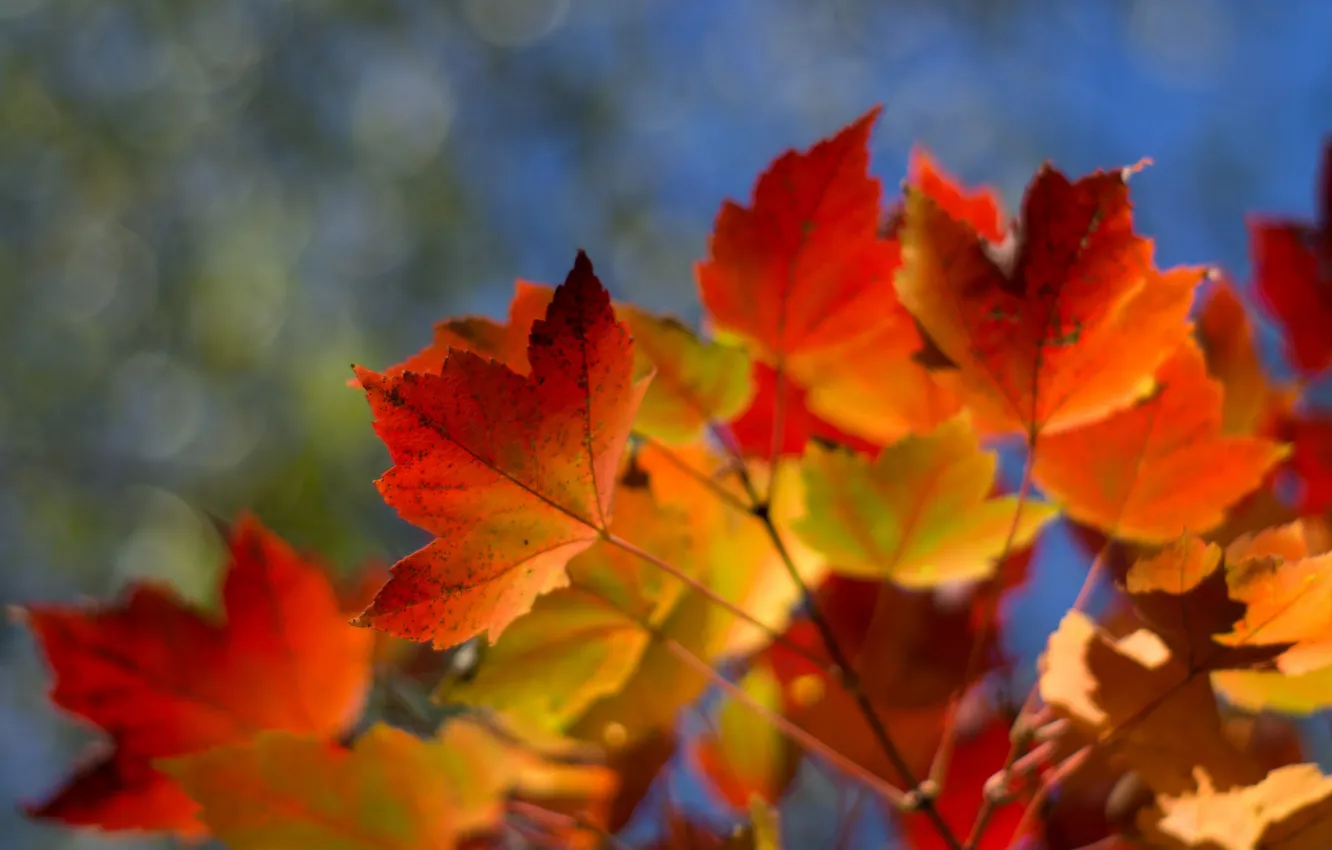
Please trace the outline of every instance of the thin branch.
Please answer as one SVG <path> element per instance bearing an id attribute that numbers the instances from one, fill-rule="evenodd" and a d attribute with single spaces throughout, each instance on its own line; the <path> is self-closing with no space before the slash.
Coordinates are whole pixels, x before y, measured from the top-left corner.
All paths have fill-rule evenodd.
<path id="1" fill-rule="evenodd" d="M 1039 695 L 1039 678 L 1031 687 L 1013 722 L 1010 734 L 1010 748 L 996 779 L 1003 787 L 1007 786 L 1016 762 L 1033 739 L 1037 726 L 1031 721 Z M 1108 554 L 1115 541 L 1113 536 L 1109 536 L 1096 555 L 1069 611 L 1079 611 L 1090 599 L 1091 591 L 1103 571 Z M 987 794 L 983 801 L 966 843 L 967 850 L 976 847 L 998 805 L 997 800 Z"/>
<path id="2" fill-rule="evenodd" d="M 879 746 L 901 778 L 913 791 L 912 797 L 917 808 L 930 819 L 943 840 L 954 850 L 961 850 L 962 845 L 935 807 L 932 794 L 920 794 L 921 787 L 912 769 L 893 740 L 874 706 L 863 689 L 858 673 L 854 670 L 840 647 L 830 624 L 820 611 L 809 587 L 796 569 L 794 561 L 777 528 L 766 503 L 754 507 L 754 512 L 761 520 L 788 574 L 799 590 L 804 608 L 819 634 L 831 661 L 841 672 L 840 681 L 855 701 Z"/>
<path id="3" fill-rule="evenodd" d="M 1013 838 L 1009 846 L 1010 850 L 1019 846 L 1021 836 L 1030 830 L 1045 801 L 1056 786 L 1080 767 L 1090 755 L 1094 745 L 1087 745 L 1077 751 L 1062 762 L 1042 783 L 1024 810 L 1013 832 Z"/>

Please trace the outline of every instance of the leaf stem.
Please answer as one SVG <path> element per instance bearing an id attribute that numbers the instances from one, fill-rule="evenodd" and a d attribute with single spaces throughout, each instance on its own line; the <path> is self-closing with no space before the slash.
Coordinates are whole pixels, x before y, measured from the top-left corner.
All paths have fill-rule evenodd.
<path id="1" fill-rule="evenodd" d="M 957 711 L 962 695 L 980 673 L 990 632 L 997 617 L 1001 592 L 1002 566 L 1011 554 L 1031 486 L 1038 434 L 1032 430 L 1027 441 L 1027 455 L 1017 497 L 1014 515 L 996 563 L 994 574 L 981 583 L 978 591 L 983 605 L 982 618 L 973 642 L 959 693 L 955 696 L 945 723 L 940 743 L 931 767 L 931 776 L 943 773 L 955 747 L 958 734 Z M 965 843 L 961 845 L 961 850 L 974 850 L 992 813 L 994 802 L 987 796 Z M 1012 767 L 1010 761 L 1005 769 Z"/>

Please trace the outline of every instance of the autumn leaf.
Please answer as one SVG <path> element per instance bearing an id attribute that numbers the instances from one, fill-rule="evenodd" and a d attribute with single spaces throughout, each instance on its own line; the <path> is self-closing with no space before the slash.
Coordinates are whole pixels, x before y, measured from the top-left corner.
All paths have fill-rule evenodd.
<path id="1" fill-rule="evenodd" d="M 1229 596 L 1244 606 L 1244 615 L 1231 632 L 1217 637 L 1218 642 L 1233 647 L 1248 646 L 1278 647 L 1282 650 L 1275 663 L 1282 672 L 1293 675 L 1306 674 L 1332 665 L 1332 553 L 1286 561 L 1277 553 L 1250 554 L 1242 560 L 1229 552 Z"/>
<path id="2" fill-rule="evenodd" d="M 687 443 L 700 437 L 709 424 L 728 420 L 743 410 L 753 395 L 749 359 L 743 349 L 718 342 L 700 340 L 692 330 L 674 318 L 658 316 L 630 305 L 617 305 L 617 316 L 629 326 L 634 339 L 635 356 L 642 361 L 638 371 L 645 372 L 655 367 L 656 375 L 643 400 L 635 426 L 640 432 L 669 444 Z"/>
<path id="3" fill-rule="evenodd" d="M 618 690 L 595 701 L 569 729 L 572 737 L 604 744 L 616 750 L 633 746 L 662 730 L 673 729 L 678 714 L 683 707 L 697 699 L 711 683 L 708 677 L 681 659 L 660 640 L 651 640 L 635 669 Z M 676 641 L 696 657 L 708 661 L 715 658 L 724 622 L 715 603 L 698 594 L 685 594 L 659 628 L 661 634 Z"/>
<path id="4" fill-rule="evenodd" d="M 758 179 L 749 208 L 729 201 L 722 206 L 711 240 L 709 257 L 696 269 L 701 301 L 719 332 L 743 340 L 757 359 L 771 366 L 783 392 L 799 387 L 813 414 L 838 429 L 871 442 L 887 442 L 918 429 L 928 428 L 957 410 L 956 399 L 911 358 L 923 345 L 913 320 L 893 291 L 892 277 L 901 260 L 896 241 L 879 236 L 881 185 L 869 172 L 869 135 L 879 110 L 875 109 L 837 134 L 805 152 L 787 151 Z"/>
<path id="5" fill-rule="evenodd" d="M 868 697 L 909 765 L 918 776 L 928 770 L 940 741 L 952 698 L 993 669 L 996 656 L 993 631 L 980 636 L 970 606 L 934 593 L 909 591 L 891 583 L 862 581 L 832 574 L 815 592 L 815 603 L 831 627 L 836 642 L 859 677 L 862 692 Z M 793 722 L 857 764 L 894 784 L 903 780 L 887 759 L 852 695 L 833 674 L 821 636 L 808 619 L 800 619 L 787 628 L 783 642 L 770 644 L 764 654 L 783 686 L 784 712 Z M 984 662 L 972 670 L 971 655 L 976 642 L 981 642 Z"/>
<path id="6" fill-rule="evenodd" d="M 981 238 L 997 245 L 1005 239 L 1006 231 L 1000 200 L 993 190 L 985 187 L 973 190 L 965 190 L 953 176 L 944 172 L 925 148 L 917 147 L 911 151 L 908 183 L 929 198 L 952 219 L 969 224 Z"/>
<path id="7" fill-rule="evenodd" d="M 1158 797 L 1156 806 L 1140 814 L 1138 823 L 1155 848 L 1204 848 L 1208 850 L 1321 850 L 1332 844 L 1332 779 L 1323 776 L 1315 764 L 1298 764 L 1278 768 L 1256 783 L 1242 787 L 1217 790 L 1205 770 L 1199 769 L 1196 792 Z"/>
<path id="8" fill-rule="evenodd" d="M 1016 496 L 988 498 L 994 482 L 997 458 L 983 450 L 965 418 L 959 417 L 940 426 L 925 437 L 908 437 L 883 451 L 875 461 L 844 451 L 810 447 L 803 463 L 807 513 L 794 527 L 804 540 L 827 557 L 834 570 L 853 577 L 886 578 L 907 587 L 924 588 L 945 582 L 978 579 L 991 573 L 994 560 L 1001 552 L 1020 508 L 1022 516 L 1012 546 L 1019 548 L 1028 545 L 1043 525 L 1057 514 L 1052 506 L 1029 500 L 1020 507 Z"/>
<path id="9" fill-rule="evenodd" d="M 1244 306 L 1232 286 L 1223 280 L 1214 283 L 1202 305 L 1198 325 L 1198 342 L 1205 355 L 1208 373 L 1223 386 L 1222 434 L 1269 436 L 1276 417 L 1287 412 L 1295 400 L 1293 390 L 1271 384 L 1260 362 L 1253 326 Z"/>
<path id="10" fill-rule="evenodd" d="M 504 364 L 458 349 L 449 354 L 438 374 L 407 372 L 391 378 L 360 368 L 356 371 L 375 416 L 375 429 L 388 447 L 395 465 L 377 482 L 383 498 L 406 519 L 436 535 L 436 540 L 395 564 L 389 581 L 356 623 L 445 648 L 486 630 L 492 641 L 541 594 L 567 584 L 566 562 L 608 531 L 618 465 L 647 382 L 633 378 L 633 344 L 624 326 L 615 320 L 610 301 L 582 252 L 565 283 L 557 289 L 544 319 L 532 324 L 528 352 L 531 374 L 523 377 Z"/>
<path id="11" fill-rule="evenodd" d="M 55 674 L 52 702 L 108 732 L 114 745 L 110 755 L 93 759 L 54 796 L 28 809 L 34 816 L 110 830 L 167 830 L 190 836 L 202 833 L 195 806 L 172 779 L 153 768 L 153 759 L 188 754 L 247 740 L 268 729 L 328 738 L 341 733 L 357 719 L 369 685 L 371 635 L 349 628 L 327 576 L 318 565 L 304 559 L 252 517 L 243 515 L 229 532 L 230 558 L 223 587 L 224 619 L 220 621 L 185 606 L 170 590 L 147 584 L 135 584 L 122 604 L 91 609 L 44 606 L 27 607 L 25 617 Z"/>
<path id="12" fill-rule="evenodd" d="M 1123 539 L 1149 543 L 1167 542 L 1188 531 L 1203 533 L 1221 524 L 1227 508 L 1258 487 L 1265 474 L 1287 454 L 1283 447 L 1266 439 L 1222 435 L 1222 389 L 1207 376 L 1201 352 L 1190 342 L 1179 349 L 1160 369 L 1158 390 L 1146 399 L 1095 424 L 1046 436 L 1038 447 L 1032 473 L 1034 481 L 1072 517 Z"/>
<path id="13" fill-rule="evenodd" d="M 778 800 L 793 777 L 800 753 L 784 735 L 747 705 L 735 699 L 727 699 L 722 704 L 708 731 L 695 742 L 696 755 L 703 774 L 726 803 L 742 811 L 754 799 L 771 804 Z M 739 687 L 755 703 L 775 713 L 780 713 L 782 705 L 782 685 L 766 662 L 760 661 L 750 668 L 740 680 Z"/>
<path id="14" fill-rule="evenodd" d="M 684 585 L 623 549 L 600 540 L 568 563 L 571 584 L 539 598 L 530 612 L 518 618 L 487 651 L 470 680 L 443 686 L 436 698 L 519 714 L 557 729 L 566 728 L 599 698 L 615 693 L 635 671 L 650 640 L 639 619 L 658 627 L 674 608 Z M 617 507 L 612 528 L 670 563 L 685 563 L 691 544 L 687 519 L 678 512 L 658 507 L 647 487 L 621 483 L 617 491 Z"/>
<path id="15" fill-rule="evenodd" d="M 1081 737 L 1118 752 L 1157 793 L 1178 794 L 1196 790 L 1193 767 L 1203 767 L 1222 788 L 1241 786 L 1261 779 L 1262 771 L 1228 740 L 1208 677 L 1171 654 L 1165 643 L 1150 630 L 1141 629 L 1117 640 L 1099 629 L 1082 612 L 1070 611 L 1050 639 L 1042 659 L 1039 685 L 1041 698 L 1060 716 L 1070 721 Z"/>
<path id="16" fill-rule="evenodd" d="M 1241 668 L 1270 660 L 1282 650 L 1238 641 L 1227 647 L 1217 639 L 1231 632 L 1246 616 L 1246 604 L 1232 597 L 1229 571 L 1223 567 L 1223 549 L 1187 534 L 1152 556 L 1139 559 L 1127 572 L 1125 588 L 1139 617 L 1166 645 L 1175 659 L 1191 671 Z"/>
<path id="17" fill-rule="evenodd" d="M 507 796 L 528 786 L 579 793 L 603 794 L 609 775 L 597 767 L 552 768 L 482 724 L 464 718 L 446 724 L 437 739 L 424 740 L 383 724 L 371 728 L 348 749 L 327 741 L 285 733 L 267 733 L 248 743 L 166 761 L 163 766 L 203 805 L 203 816 L 212 830 L 234 850 L 304 850 L 315 847 L 349 850 L 412 850 L 456 847 L 464 835 L 496 832 L 506 811 Z"/>
<path id="18" fill-rule="evenodd" d="M 1125 587 L 1141 620 L 1165 642 L 1174 656 L 1192 671 L 1211 671 L 1214 686 L 1232 702 L 1256 711 L 1265 708 L 1306 713 L 1332 702 L 1327 685 L 1332 679 L 1332 617 L 1326 613 L 1332 593 L 1332 556 L 1310 557 L 1306 529 L 1296 522 L 1240 537 L 1224 550 L 1188 535 L 1152 556 L 1138 560 L 1127 573 Z"/>
<path id="19" fill-rule="evenodd" d="M 379 724 L 360 737 L 350 751 L 330 741 L 284 733 L 265 733 L 247 744 L 218 748 L 197 755 L 166 761 L 163 766 L 203 805 L 203 816 L 212 831 L 235 850 L 306 850 L 315 846 L 344 850 L 435 847 L 450 848 L 467 832 L 497 825 L 503 813 L 503 792 L 508 771 L 497 763 L 504 751 L 495 741 L 461 741 L 456 734 L 438 741 L 423 741 L 401 730 Z"/>
<path id="20" fill-rule="evenodd" d="M 697 276 L 702 302 L 717 327 L 744 339 L 765 362 L 800 373 L 799 360 L 828 347 L 839 347 L 897 305 L 889 280 L 898 258 L 894 245 L 878 238 L 881 186 L 868 172 L 870 130 L 880 111 L 877 107 L 844 130 L 803 153 L 788 150 L 758 179 L 749 209 L 729 201 L 722 206 L 711 241 L 709 259 L 698 265 Z"/>
<path id="21" fill-rule="evenodd" d="M 1096 173 L 1073 182 L 1048 165 L 1040 171 L 1024 199 L 1021 221 L 1002 243 L 995 243 L 926 192 L 908 187 L 901 236 L 903 266 L 895 278 L 898 295 L 944 354 L 957 365 L 965 401 L 988 427 L 1025 433 L 1049 433 L 1096 420 L 1140 397 L 1157 367 L 1186 337 L 1193 289 L 1204 277 L 1200 270 L 1179 269 L 1160 275 L 1151 266 L 1151 243 L 1133 233 L 1126 178 L 1133 169 Z"/>
<path id="22" fill-rule="evenodd" d="M 1318 189 L 1318 221 L 1311 223 L 1255 216 L 1249 220 L 1250 247 L 1257 290 L 1285 331 L 1283 339 L 1287 353 L 1294 365 L 1305 375 L 1314 375 L 1332 365 L 1332 338 L 1325 332 L 1332 321 L 1332 141 L 1324 145 Z"/>

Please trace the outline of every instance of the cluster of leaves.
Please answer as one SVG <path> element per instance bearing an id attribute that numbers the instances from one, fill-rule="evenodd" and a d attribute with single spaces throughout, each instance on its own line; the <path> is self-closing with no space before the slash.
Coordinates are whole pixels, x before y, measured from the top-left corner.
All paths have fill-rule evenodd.
<path id="1" fill-rule="evenodd" d="M 868 165 L 874 111 L 806 152 L 786 152 L 759 178 L 749 206 L 725 203 L 697 278 L 709 334 L 610 299 L 583 253 L 559 288 L 519 281 L 507 323 L 472 317 L 441 322 L 427 348 L 386 371 L 355 370 L 393 464 L 377 483 L 385 501 L 433 540 L 341 594 L 323 571 L 247 516 L 231 526 L 222 618 L 191 610 L 163 588 L 137 586 L 116 606 L 23 610 L 55 672 L 54 703 L 104 729 L 112 742 L 32 814 L 80 826 L 218 836 L 232 848 L 437 848 L 626 846 L 618 832 L 635 815 L 654 824 L 655 848 L 778 846 L 777 810 L 806 759 L 895 813 L 911 847 L 1001 847 L 1026 839 L 1057 847 L 1321 848 L 1332 844 L 1332 779 L 1305 762 L 1287 716 L 1332 706 L 1332 421 L 1309 410 L 1303 384 L 1332 363 L 1332 227 L 1254 222 L 1257 286 L 1282 324 L 1300 380 L 1278 385 L 1260 367 L 1250 320 L 1234 289 L 1206 268 L 1156 269 L 1151 241 L 1134 232 L 1127 181 L 1139 166 L 1070 179 L 1049 166 L 1038 171 L 1011 223 L 991 191 L 963 189 L 918 151 L 900 197 L 887 205 Z M 1002 651 L 1002 597 L 1026 584 L 1030 551 L 1056 522 L 1069 526 L 1088 551 L 1055 566 L 1087 574 L 1084 589 L 1048 642 L 1031 695 L 1014 701 L 999 684 L 1022 680 Z M 688 776 L 748 828 L 712 831 L 671 792 L 673 776 Z M 997 478 L 999 448 L 1024 451 L 1024 474 L 1013 492 Z M 1097 586 L 1111 584 L 1112 602 L 1094 619 L 1084 604 Z M 687 734 L 681 712 L 704 715 L 706 731 Z M 710 688 L 723 696 L 715 712 L 698 700 Z"/>

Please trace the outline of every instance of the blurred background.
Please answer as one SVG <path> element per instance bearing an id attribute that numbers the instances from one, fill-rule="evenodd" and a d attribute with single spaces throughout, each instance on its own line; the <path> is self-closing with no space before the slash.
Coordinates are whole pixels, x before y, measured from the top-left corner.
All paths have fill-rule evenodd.
<path id="1" fill-rule="evenodd" d="M 692 271 L 723 197 L 746 198 L 757 173 L 785 147 L 804 147 L 882 102 L 873 166 L 891 190 L 903 176 L 909 146 L 920 141 L 966 181 L 996 183 L 1014 208 L 1033 169 L 1046 157 L 1071 173 L 1155 158 L 1134 186 L 1140 230 L 1156 238 L 1160 264 L 1215 262 L 1247 281 L 1247 211 L 1311 215 L 1320 139 L 1332 126 L 1332 5 L 1321 0 L 1111 0 L 1056 4 L 1022 0 L 738 0 L 722 3 L 609 0 L 0 0 L 0 603 L 110 595 L 132 577 L 164 578 L 203 603 L 214 598 L 220 552 L 207 518 L 253 507 L 272 528 L 342 567 L 415 549 L 422 537 L 383 506 L 370 482 L 388 465 L 361 396 L 343 386 L 352 362 L 382 367 L 426 343 L 434 320 L 461 313 L 504 314 L 515 277 L 558 283 L 583 246 L 615 296 L 698 318 Z M 90 735 L 46 706 L 47 676 L 25 631 L 6 623 L 0 634 L 0 841 L 8 849 L 166 846 L 102 839 L 24 822 L 15 805 L 48 792 L 68 770 Z M 1042 585 L 1050 626 L 1078 584 L 1052 575 Z"/>

